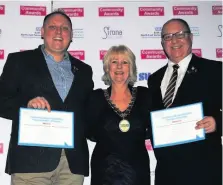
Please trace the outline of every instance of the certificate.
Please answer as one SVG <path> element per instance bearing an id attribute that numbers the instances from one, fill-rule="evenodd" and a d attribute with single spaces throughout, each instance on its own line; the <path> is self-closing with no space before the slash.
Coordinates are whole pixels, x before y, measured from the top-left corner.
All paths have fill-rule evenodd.
<path id="1" fill-rule="evenodd" d="M 18 145 L 29 146 L 51 147 L 58 148 L 74 148 L 74 112 L 53 111 L 49 112 L 47 110 L 20 108 L 19 126 L 18 141 Z"/>
<path id="2" fill-rule="evenodd" d="M 191 104 L 189 105 L 171 108 L 150 112 L 151 115 L 152 131 L 154 148 L 164 147 L 169 146 L 192 142 L 193 142 L 206 139 L 205 138 L 205 134 L 204 129 L 195 130 L 196 124 L 196 123 L 202 119 L 203 119 L 203 108 L 202 103 L 194 103 L 196 104 Z"/>

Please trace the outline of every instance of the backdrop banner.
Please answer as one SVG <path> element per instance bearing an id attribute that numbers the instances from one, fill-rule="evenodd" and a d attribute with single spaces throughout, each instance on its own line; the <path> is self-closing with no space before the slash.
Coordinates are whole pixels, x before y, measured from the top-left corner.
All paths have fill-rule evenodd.
<path id="1" fill-rule="evenodd" d="M 44 16 L 57 8 L 61 8 L 71 17 L 73 25 L 73 41 L 68 50 L 73 56 L 92 66 L 93 70 L 93 78 L 95 85 L 95 89 L 106 87 L 100 79 L 103 73 L 102 62 L 103 57 L 108 49 L 114 45 L 125 44 L 133 51 L 136 57 L 138 72 L 138 80 L 135 86 L 147 86 L 146 82 L 150 75 L 152 73 L 167 63 L 167 59 L 162 49 L 160 37 L 162 25 L 168 20 L 172 18 L 183 18 L 188 22 L 194 36 L 193 43 L 193 53 L 199 56 L 206 58 L 222 61 L 222 1 L 186 1 L 163 1 L 157 2 L 149 1 L 125 0 L 121 2 L 116 0 L 107 2 L 103 1 L 39 1 L 0 1 L 0 75 L 9 53 L 32 49 L 43 43 L 40 33 Z M 10 185 L 10 176 L 4 173 L 6 159 L 11 130 L 11 121 L 1 118 L 0 121 L 0 184 L 5 185 Z M 151 161 L 151 169 L 152 185 L 154 183 L 156 160 L 149 141 L 145 141 Z M 94 143 L 88 142 L 91 154 L 94 147 Z M 90 185 L 90 176 L 85 179 L 84 185 Z"/>

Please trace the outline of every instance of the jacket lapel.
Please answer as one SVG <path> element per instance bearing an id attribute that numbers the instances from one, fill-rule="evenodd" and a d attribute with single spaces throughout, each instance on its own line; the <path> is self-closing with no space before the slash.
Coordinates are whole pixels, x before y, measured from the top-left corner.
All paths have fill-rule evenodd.
<path id="1" fill-rule="evenodd" d="M 77 87 L 80 86 L 81 81 L 79 80 L 81 76 L 81 71 L 80 73 L 81 68 L 79 63 L 78 62 L 80 61 L 78 61 L 69 54 L 69 58 L 71 63 L 71 70 L 74 75 L 74 78 L 70 89 L 68 93 L 66 99 L 65 97 L 65 102 L 68 101 L 69 98 L 72 94 L 72 98 L 78 97 L 76 93 L 79 91 L 75 90 L 75 89 L 79 88 Z"/>
<path id="2" fill-rule="evenodd" d="M 153 96 L 152 102 L 153 102 L 155 103 L 151 106 L 153 106 L 153 110 L 157 110 L 165 108 L 164 107 L 164 105 L 162 100 L 163 98 L 162 99 L 161 87 L 161 83 L 163 78 L 168 65 L 167 65 L 163 67 L 159 72 L 157 76 L 156 81 L 152 84 L 154 85 L 153 90 L 152 94 L 153 92 L 152 98 Z"/>
<path id="3" fill-rule="evenodd" d="M 180 104 L 183 104 L 186 103 L 182 101 L 188 101 L 186 100 L 190 97 L 190 93 L 192 93 L 194 88 L 197 84 L 199 71 L 199 58 L 193 54 L 192 58 L 188 66 L 187 70 L 179 88 L 178 87 L 177 93 L 173 102 L 172 106 L 176 106 Z"/>

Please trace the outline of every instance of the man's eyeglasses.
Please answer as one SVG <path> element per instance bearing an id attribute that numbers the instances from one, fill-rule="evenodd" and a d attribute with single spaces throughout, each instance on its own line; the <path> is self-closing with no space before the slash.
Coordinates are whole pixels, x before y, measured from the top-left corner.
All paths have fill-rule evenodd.
<path id="1" fill-rule="evenodd" d="M 167 34 L 162 35 L 162 39 L 165 41 L 169 41 L 173 39 L 174 35 L 177 39 L 181 39 L 185 38 L 186 35 L 192 33 L 189 31 L 181 31 L 179 32 Z"/>

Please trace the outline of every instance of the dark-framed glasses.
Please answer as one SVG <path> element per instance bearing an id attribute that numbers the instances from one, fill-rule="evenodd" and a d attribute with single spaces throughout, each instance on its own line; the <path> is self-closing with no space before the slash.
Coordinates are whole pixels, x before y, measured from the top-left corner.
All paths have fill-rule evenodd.
<path id="1" fill-rule="evenodd" d="M 162 35 L 162 39 L 165 41 L 169 41 L 173 39 L 174 35 L 177 39 L 181 39 L 186 38 L 184 37 L 192 32 L 189 31 L 181 31 L 179 32 L 167 34 Z"/>

